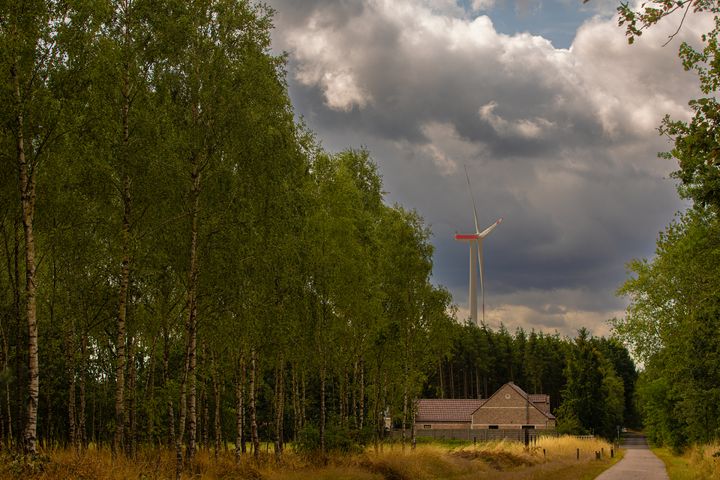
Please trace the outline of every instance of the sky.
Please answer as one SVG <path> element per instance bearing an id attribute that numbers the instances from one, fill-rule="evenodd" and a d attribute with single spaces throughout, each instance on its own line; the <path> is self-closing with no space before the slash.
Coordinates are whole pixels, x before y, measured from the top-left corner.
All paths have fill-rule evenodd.
<path id="1" fill-rule="evenodd" d="M 469 171 L 481 229 L 503 216 L 504 222 L 484 241 L 486 324 L 495 329 L 502 323 L 513 332 L 517 327 L 573 336 L 583 326 L 596 335 L 609 335 L 608 319 L 622 316 L 628 301 L 614 294 L 627 277 L 625 264 L 633 258 L 652 257 L 658 234 L 685 205 L 678 197 L 670 174 L 677 164 L 656 157 L 672 145 L 656 130 L 665 113 L 676 119 L 689 119 L 688 99 L 699 96 L 695 77 L 683 70 L 676 52 L 682 40 L 697 44 L 701 33 L 710 29 L 703 18 L 690 18 L 670 45 L 662 47 L 680 20 L 671 18 L 647 32 L 633 45 L 629 45 L 614 13 L 617 3 L 609 0 L 514 0 L 269 0 L 276 11 L 273 50 L 288 53 L 288 86 L 294 107 L 328 152 L 367 147 L 382 174 L 387 202 L 416 210 L 431 228 L 435 255 L 432 281 L 451 291 L 461 319 L 468 318 L 468 245 L 454 241 L 454 233 L 473 233 L 473 212 L 463 166 Z"/>

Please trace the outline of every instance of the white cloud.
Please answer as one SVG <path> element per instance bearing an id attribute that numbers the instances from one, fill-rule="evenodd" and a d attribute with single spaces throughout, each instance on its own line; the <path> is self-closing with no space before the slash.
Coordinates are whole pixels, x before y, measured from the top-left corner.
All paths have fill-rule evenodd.
<path id="1" fill-rule="evenodd" d="M 513 121 L 506 120 L 495 113 L 497 103 L 493 101 L 479 108 L 479 116 L 490 124 L 498 135 L 505 137 L 509 137 L 518 136 L 526 138 L 537 138 L 542 136 L 543 132 L 554 127 L 553 123 L 543 118 L 525 119 L 520 119 Z"/>

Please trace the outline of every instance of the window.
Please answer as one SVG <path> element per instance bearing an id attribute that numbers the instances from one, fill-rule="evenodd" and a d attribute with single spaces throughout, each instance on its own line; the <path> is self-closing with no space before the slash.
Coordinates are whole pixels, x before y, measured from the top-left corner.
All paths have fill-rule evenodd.
<path id="1" fill-rule="evenodd" d="M 491 429 L 498 429 L 498 425 L 489 425 L 488 428 Z"/>
<path id="2" fill-rule="evenodd" d="M 424 427 L 422 428 L 427 429 L 431 429 L 432 427 L 432 425 L 426 424 L 422 426 Z"/>
<path id="3" fill-rule="evenodd" d="M 535 429 L 535 425 L 524 425 L 523 424 L 522 429 Z"/>

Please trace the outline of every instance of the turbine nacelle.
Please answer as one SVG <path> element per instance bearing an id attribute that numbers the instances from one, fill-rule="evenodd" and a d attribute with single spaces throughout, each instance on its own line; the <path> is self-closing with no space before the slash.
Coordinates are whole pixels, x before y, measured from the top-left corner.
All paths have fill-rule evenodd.
<path id="1" fill-rule="evenodd" d="M 472 241 L 481 240 L 487 236 L 493 229 L 503 221 L 503 218 L 499 218 L 499 219 L 487 228 L 481 232 L 473 234 L 455 234 L 455 240 L 460 241 Z"/>

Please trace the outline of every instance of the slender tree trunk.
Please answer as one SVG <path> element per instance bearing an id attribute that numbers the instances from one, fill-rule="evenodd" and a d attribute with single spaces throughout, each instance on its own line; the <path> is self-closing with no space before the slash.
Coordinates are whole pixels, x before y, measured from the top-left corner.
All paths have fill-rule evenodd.
<path id="1" fill-rule="evenodd" d="M 190 193 L 191 205 L 191 227 L 190 260 L 188 279 L 188 318 L 187 323 L 188 345 L 188 385 L 189 389 L 188 402 L 188 433 L 187 460 L 191 462 L 196 450 L 197 424 L 197 410 L 196 400 L 197 388 L 196 384 L 197 316 L 197 302 L 198 260 L 198 232 L 200 185 L 201 175 L 199 169 L 199 158 L 193 154 L 191 161 L 191 177 L 192 185 Z"/>
<path id="2" fill-rule="evenodd" d="M 75 450 L 78 446 L 78 432 L 76 420 L 76 380 L 74 374 L 71 374 L 71 378 L 68 397 L 68 411 L 69 433 L 69 440 L 71 445 Z"/>
<path id="3" fill-rule="evenodd" d="M 245 362 L 244 357 L 241 356 L 239 362 L 239 375 L 235 375 L 236 381 L 235 389 L 236 397 L 236 443 L 235 452 L 236 460 L 239 460 L 242 454 L 245 453 L 244 436 L 244 392 L 245 370 Z"/>
<path id="4" fill-rule="evenodd" d="M 24 134 L 25 127 L 19 75 L 17 69 L 17 62 L 11 68 L 16 106 L 15 126 L 17 134 L 16 143 L 16 149 L 19 172 L 19 183 L 25 244 L 25 275 L 26 279 L 25 294 L 28 341 L 28 392 L 24 433 L 24 453 L 33 455 L 37 454 L 37 413 L 39 397 L 38 326 L 36 312 L 36 278 L 34 226 L 34 220 L 36 193 L 35 182 L 36 176 L 29 166 L 26 157 Z"/>
<path id="5" fill-rule="evenodd" d="M 279 461 L 283 450 L 283 428 L 284 406 L 284 361 L 281 353 L 278 363 L 278 366 L 276 372 L 275 397 L 275 453 L 277 461 Z"/>
<path id="6" fill-rule="evenodd" d="M 241 453 L 245 454 L 247 451 L 246 443 L 247 433 L 245 426 L 246 426 L 246 409 L 244 405 L 241 411 L 241 425 L 242 429 L 241 434 Z M 243 355 L 241 362 L 241 391 L 243 402 L 244 403 L 245 394 L 246 390 L 247 378 L 247 368 L 245 356 Z"/>
<path id="7" fill-rule="evenodd" d="M 404 380 L 403 385 L 403 403 L 402 426 L 402 447 L 404 450 L 407 436 L 407 430 L 408 408 L 408 395 L 407 380 Z"/>
<path id="8" fill-rule="evenodd" d="M 184 369 L 180 386 L 179 412 L 178 427 L 178 432 L 176 436 L 176 480 L 179 480 L 181 476 L 183 467 L 183 457 L 182 448 L 186 421 L 187 403 L 186 392 L 190 358 L 189 357 L 189 339 L 186 348 Z"/>
<path id="9" fill-rule="evenodd" d="M 381 376 L 382 380 L 381 384 L 382 400 L 382 406 L 386 408 L 383 409 L 383 413 L 378 420 L 378 424 L 380 429 L 382 438 L 386 437 L 385 436 L 385 417 L 390 415 L 391 413 L 388 409 L 389 402 L 388 401 L 388 384 L 387 373 L 383 372 Z M 381 448 L 382 450 L 382 443 Z"/>
<path id="10" fill-rule="evenodd" d="M 444 374 L 443 376 L 442 359 L 441 357 L 438 367 L 438 377 L 440 380 L 440 398 L 445 398 L 445 386 L 443 380 Z"/>
<path id="11" fill-rule="evenodd" d="M 325 454 L 325 433 L 326 411 L 325 393 L 326 389 L 326 371 L 325 360 L 321 358 L 320 379 L 320 420 L 319 431 L 320 451 L 323 458 Z"/>
<path id="12" fill-rule="evenodd" d="M 200 398 L 199 406 L 198 410 L 202 412 L 202 422 L 199 429 L 201 440 L 201 447 L 209 450 L 209 406 L 207 382 L 204 383 Z"/>
<path id="13" fill-rule="evenodd" d="M 350 408 L 351 394 L 350 375 L 347 366 L 343 370 L 343 380 L 344 384 L 343 395 L 343 402 L 344 406 L 343 411 L 343 425 L 348 429 L 350 425 L 350 414 L 351 406 Z"/>
<path id="14" fill-rule="evenodd" d="M 133 458 L 136 452 L 137 430 L 137 403 L 136 399 L 137 387 L 137 372 L 135 358 L 134 360 L 137 339 L 132 335 L 129 339 L 128 364 L 129 362 L 128 373 L 128 383 L 127 387 L 128 395 L 127 413 L 126 416 L 127 420 L 126 451 L 127 455 Z"/>
<path id="15" fill-rule="evenodd" d="M 361 356 L 359 365 L 360 371 L 360 381 L 359 404 L 359 428 L 362 430 L 364 427 L 365 395 L 365 379 L 364 360 Z"/>
<path id="16" fill-rule="evenodd" d="M 169 358 L 170 354 L 169 335 L 167 322 L 167 318 L 165 316 L 163 326 L 163 380 L 165 388 L 167 388 L 169 380 Z M 171 449 L 175 444 L 175 423 L 173 402 L 171 396 L 167 395 L 168 428 L 168 444 Z"/>
<path id="17" fill-rule="evenodd" d="M 358 361 L 356 360 L 353 366 L 353 381 L 351 398 L 350 400 L 351 410 L 349 414 L 352 418 L 354 428 L 358 429 L 357 404 L 357 394 L 359 385 L 358 384 Z"/>
<path id="18" fill-rule="evenodd" d="M 23 404 L 24 394 L 24 385 L 28 384 L 24 376 L 22 365 L 22 360 L 24 356 L 21 352 L 21 345 L 27 344 L 27 339 L 23 333 L 23 318 L 21 296 L 20 253 L 20 226 L 18 222 L 14 222 L 14 228 L 14 290 L 14 307 L 16 326 L 15 330 L 16 334 L 15 339 L 15 364 L 14 366 L 16 383 L 14 404 L 15 414 L 15 423 L 14 428 L 16 445 L 24 445 L 24 440 L 20 435 L 24 430 L 25 418 L 26 420 L 25 408 Z"/>
<path id="19" fill-rule="evenodd" d="M 69 338 L 70 334 L 66 333 L 65 343 L 66 355 L 66 361 L 67 365 L 66 372 L 70 380 L 68 395 L 68 414 L 69 436 L 69 441 L 73 448 L 77 448 L 78 444 L 78 434 L 76 408 L 76 373 L 73 359 L 74 351 Z"/>
<path id="20" fill-rule="evenodd" d="M 380 367 L 378 364 L 377 371 L 375 378 L 376 382 L 375 395 L 373 400 L 372 409 L 373 418 L 370 421 L 370 425 L 372 425 L 374 433 L 374 448 L 376 453 L 379 451 L 380 437 L 379 419 L 381 415 L 381 376 Z"/>
<path id="21" fill-rule="evenodd" d="M 455 398 L 455 394 L 454 375 L 453 363 L 451 360 L 449 363 L 450 383 L 450 398 L 454 399 Z"/>
<path id="22" fill-rule="evenodd" d="M 99 437 L 98 438 L 96 427 L 97 405 L 97 395 L 92 395 L 92 405 L 91 428 L 91 441 L 96 444 Z"/>
<path id="23" fill-rule="evenodd" d="M 299 427 L 299 390 L 297 374 L 297 364 L 291 364 L 291 380 L 292 400 L 293 422 L 293 434 L 292 439 L 297 442 Z"/>
<path id="24" fill-rule="evenodd" d="M 259 458 L 259 448 L 260 450 L 258 432 L 256 404 L 256 387 L 257 363 L 256 352 L 253 348 L 251 352 L 250 375 L 249 395 L 250 401 L 250 413 L 251 435 L 253 450 L 253 455 L 257 461 Z"/>
<path id="25" fill-rule="evenodd" d="M 79 392 L 80 396 L 79 401 L 79 411 L 77 416 L 79 435 L 79 443 L 83 451 L 87 446 L 86 419 L 86 389 L 85 368 L 87 345 L 87 335 L 83 334 L 81 337 L 80 353 L 81 365 L 79 376 Z"/>
<path id="26" fill-rule="evenodd" d="M 300 424 L 300 428 L 304 428 L 306 424 L 307 420 L 306 405 L 307 407 L 306 386 L 307 382 L 306 381 L 306 373 L 304 367 L 301 371 L 301 390 L 302 392 L 300 409 L 301 411 Z"/>
<path id="27" fill-rule="evenodd" d="M 4 327 L 3 329 L 0 323 L 0 338 L 1 342 L 0 347 L 0 366 L 5 373 L 7 366 L 7 357 L 9 356 L 8 343 Z M 8 425 L 3 406 L 0 406 L 0 451 L 5 448 L 7 425 Z M 0 228 L 4 228 L 4 224 Z"/>
<path id="28" fill-rule="evenodd" d="M 469 394 L 468 385 L 467 365 L 465 365 L 463 369 L 463 379 L 464 393 L 463 398 L 467 399 Z"/>
<path id="29" fill-rule="evenodd" d="M 7 273 L 13 296 L 13 310 L 16 326 L 16 332 L 20 331 L 21 315 L 20 308 L 18 250 L 19 241 L 17 233 L 17 219 L 13 221 L 14 237 L 14 257 L 11 253 L 8 240 L 5 229 L 3 229 L 3 237 L 7 263 Z M 12 448 L 13 436 L 13 424 L 12 405 L 10 391 L 10 382 L 5 382 L 5 403 L 4 407 L 6 411 L 5 420 L 7 426 L 5 432 L 6 444 L 8 448 Z M 3 371 L 7 371 L 10 357 L 10 342 L 9 338 L 10 333 L 6 332 L 4 338 L 4 349 L 6 353 L 3 363 Z M 20 356 L 16 346 L 16 358 Z M 15 267 L 13 276 L 13 262 Z M 16 339 L 19 334 L 15 333 Z"/>
<path id="30" fill-rule="evenodd" d="M 125 374 L 126 360 L 125 356 L 127 307 L 130 272 L 130 239 L 131 217 L 131 180 L 127 172 L 129 157 L 129 110 L 130 106 L 129 77 L 129 65 L 125 61 L 122 83 L 123 104 L 121 113 L 122 119 L 122 142 L 123 168 L 124 172 L 122 176 L 122 205 L 123 209 L 121 233 L 121 267 L 118 303 L 116 349 L 116 382 L 115 405 L 115 433 L 113 443 L 113 454 L 117 455 L 125 450 L 124 427 L 126 422 L 125 405 Z M 126 21 L 124 28 L 125 39 L 127 43 L 128 31 L 128 25 Z"/>
<path id="31" fill-rule="evenodd" d="M 222 445 L 221 410 L 221 391 L 218 367 L 216 363 L 214 370 L 213 381 L 213 390 L 215 403 L 214 420 L 214 431 L 215 435 L 214 442 L 214 452 L 215 458 L 217 458 Z"/>

